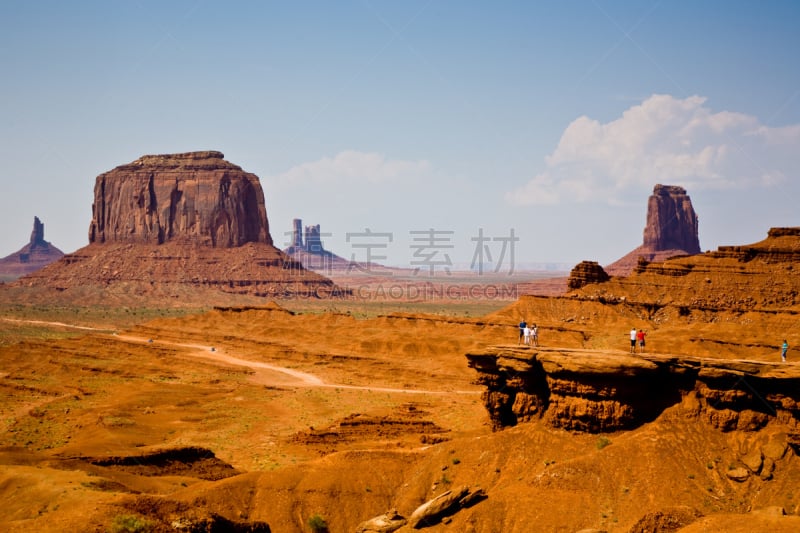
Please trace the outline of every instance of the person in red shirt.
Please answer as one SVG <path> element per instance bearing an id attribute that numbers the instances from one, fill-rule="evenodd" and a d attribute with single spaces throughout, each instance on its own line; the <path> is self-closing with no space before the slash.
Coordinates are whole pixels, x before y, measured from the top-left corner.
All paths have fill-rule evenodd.
<path id="1" fill-rule="evenodd" d="M 646 332 L 645 332 L 641 329 L 639 329 L 636 335 L 636 338 L 639 345 L 640 351 L 640 353 L 644 353 L 645 349 L 645 340 Z"/>

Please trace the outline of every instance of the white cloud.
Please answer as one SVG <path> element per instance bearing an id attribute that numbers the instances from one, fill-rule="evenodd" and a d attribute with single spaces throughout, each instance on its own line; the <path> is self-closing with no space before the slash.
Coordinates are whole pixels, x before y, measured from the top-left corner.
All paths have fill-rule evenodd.
<path id="1" fill-rule="evenodd" d="M 425 160 L 414 161 L 396 160 L 390 160 L 381 154 L 347 150 L 339 153 L 333 157 L 325 157 L 316 161 L 303 163 L 293 167 L 286 172 L 272 178 L 279 182 L 301 185 L 306 184 L 325 184 L 340 185 L 356 183 L 381 183 L 414 178 L 430 173 L 430 164 Z"/>
<path id="2" fill-rule="evenodd" d="M 551 204 L 562 202 L 600 202 L 616 204 L 631 194 L 638 194 L 658 183 L 684 186 L 691 190 L 774 186 L 785 181 L 788 173 L 800 166 L 800 125 L 777 128 L 766 127 L 755 117 L 741 113 L 726 111 L 714 112 L 705 106 L 706 99 L 696 95 L 681 100 L 670 95 L 654 95 L 627 110 L 617 119 L 604 124 L 583 115 L 569 124 L 552 154 L 545 158 L 545 168 L 524 185 L 506 195 L 507 202 L 518 205 Z"/>

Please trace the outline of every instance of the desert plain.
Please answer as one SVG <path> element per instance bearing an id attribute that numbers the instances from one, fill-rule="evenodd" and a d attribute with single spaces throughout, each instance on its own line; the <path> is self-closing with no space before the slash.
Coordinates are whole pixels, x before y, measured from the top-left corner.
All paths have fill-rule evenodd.
<path id="1" fill-rule="evenodd" d="M 795 306 L 780 311 L 718 309 L 685 303 L 704 295 L 692 285 L 723 285 L 730 275 L 706 272 L 669 280 L 673 301 L 650 306 L 632 300 L 659 284 L 639 283 L 637 294 L 626 277 L 561 296 L 522 296 L 512 301 L 462 301 L 413 302 L 396 300 L 366 303 L 345 300 L 268 300 L 227 296 L 231 305 L 208 305 L 212 297 L 174 298 L 164 305 L 69 305 L 32 288 L 25 306 L 18 303 L 20 287 L 3 290 L 0 390 L 2 401 L 0 523 L 5 531 L 355 531 L 363 522 L 392 510 L 406 519 L 424 502 L 461 487 L 480 488 L 484 498 L 419 526 L 428 531 L 796 531 L 800 525 L 799 463 L 792 443 L 797 419 L 772 412 L 756 425 L 719 425 L 689 391 L 651 419 L 618 430 L 580 431 L 555 426 L 540 416 L 500 429 L 490 419 L 477 373 L 465 356 L 494 346 L 529 358 L 561 352 L 576 360 L 587 357 L 603 364 L 629 355 L 628 332 L 631 326 L 647 329 L 647 355 L 755 362 L 775 379 L 800 380 L 800 363 L 780 363 L 776 339 L 785 331 L 797 343 Z M 518 346 L 517 325 L 520 316 L 539 325 L 540 347 Z M 768 286 L 773 275 L 755 272 L 747 278 Z M 397 531 L 415 530 L 407 523 Z"/>

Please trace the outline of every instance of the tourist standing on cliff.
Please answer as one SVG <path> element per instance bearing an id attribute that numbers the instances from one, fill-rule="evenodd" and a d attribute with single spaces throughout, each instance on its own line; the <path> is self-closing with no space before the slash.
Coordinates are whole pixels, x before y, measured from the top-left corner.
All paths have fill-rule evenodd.
<path id="1" fill-rule="evenodd" d="M 637 338 L 637 331 L 635 327 L 631 329 L 630 334 L 630 351 L 631 353 L 635 353 L 636 342 Z"/>
<path id="2" fill-rule="evenodd" d="M 521 318 L 521 322 L 519 324 L 519 334 L 518 345 L 522 343 L 524 339 L 525 331 L 526 327 L 527 329 L 527 324 L 525 320 Z"/>
<path id="3" fill-rule="evenodd" d="M 781 358 L 782 362 L 786 362 L 786 356 L 788 349 L 788 344 L 786 340 L 784 340 L 782 345 Z"/>
<path id="4" fill-rule="evenodd" d="M 534 323 L 531 328 L 531 339 L 534 346 L 537 347 L 539 346 L 538 339 L 538 326 Z"/>
<path id="5" fill-rule="evenodd" d="M 527 324 L 523 331 L 524 335 L 524 345 L 529 346 L 531 343 L 531 329 Z"/>
<path id="6" fill-rule="evenodd" d="M 644 353 L 645 349 L 645 340 L 646 332 L 644 332 L 641 328 L 636 335 L 636 338 L 639 344 L 640 349 L 640 353 Z"/>

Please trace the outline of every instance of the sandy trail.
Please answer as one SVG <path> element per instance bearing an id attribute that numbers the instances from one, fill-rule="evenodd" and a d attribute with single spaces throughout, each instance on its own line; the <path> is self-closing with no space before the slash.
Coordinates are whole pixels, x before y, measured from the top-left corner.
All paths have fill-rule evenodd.
<path id="1" fill-rule="evenodd" d="M 407 389 L 328 383 L 315 375 L 285 367 L 262 362 L 238 358 L 227 354 L 221 349 L 203 345 L 149 339 L 127 335 L 114 335 L 114 338 L 130 342 L 159 344 L 179 347 L 189 349 L 188 355 L 235 366 L 247 367 L 254 371 L 253 380 L 263 385 L 306 387 L 318 387 L 379 392 L 411 394 L 480 394 L 481 390 L 468 391 L 458 390 L 452 391 L 413 389 Z M 276 378 L 275 372 L 293 379 L 288 380 Z"/>
<path id="2" fill-rule="evenodd" d="M 481 394 L 480 390 L 465 391 L 461 390 L 450 391 L 413 389 L 406 389 L 327 383 L 315 375 L 285 367 L 266 363 L 238 358 L 227 354 L 222 350 L 204 345 L 157 340 L 134 336 L 113 334 L 112 338 L 129 342 L 144 343 L 154 343 L 184 348 L 188 349 L 189 355 L 235 366 L 251 368 L 254 372 L 253 380 L 264 385 L 306 387 L 319 387 L 392 393 L 415 394 Z M 109 332 L 107 328 L 96 328 L 56 322 L 2 318 L 2 320 L 10 322 L 55 326 L 88 331 L 103 332 Z M 276 372 L 291 379 L 282 379 L 276 376 Z"/>

